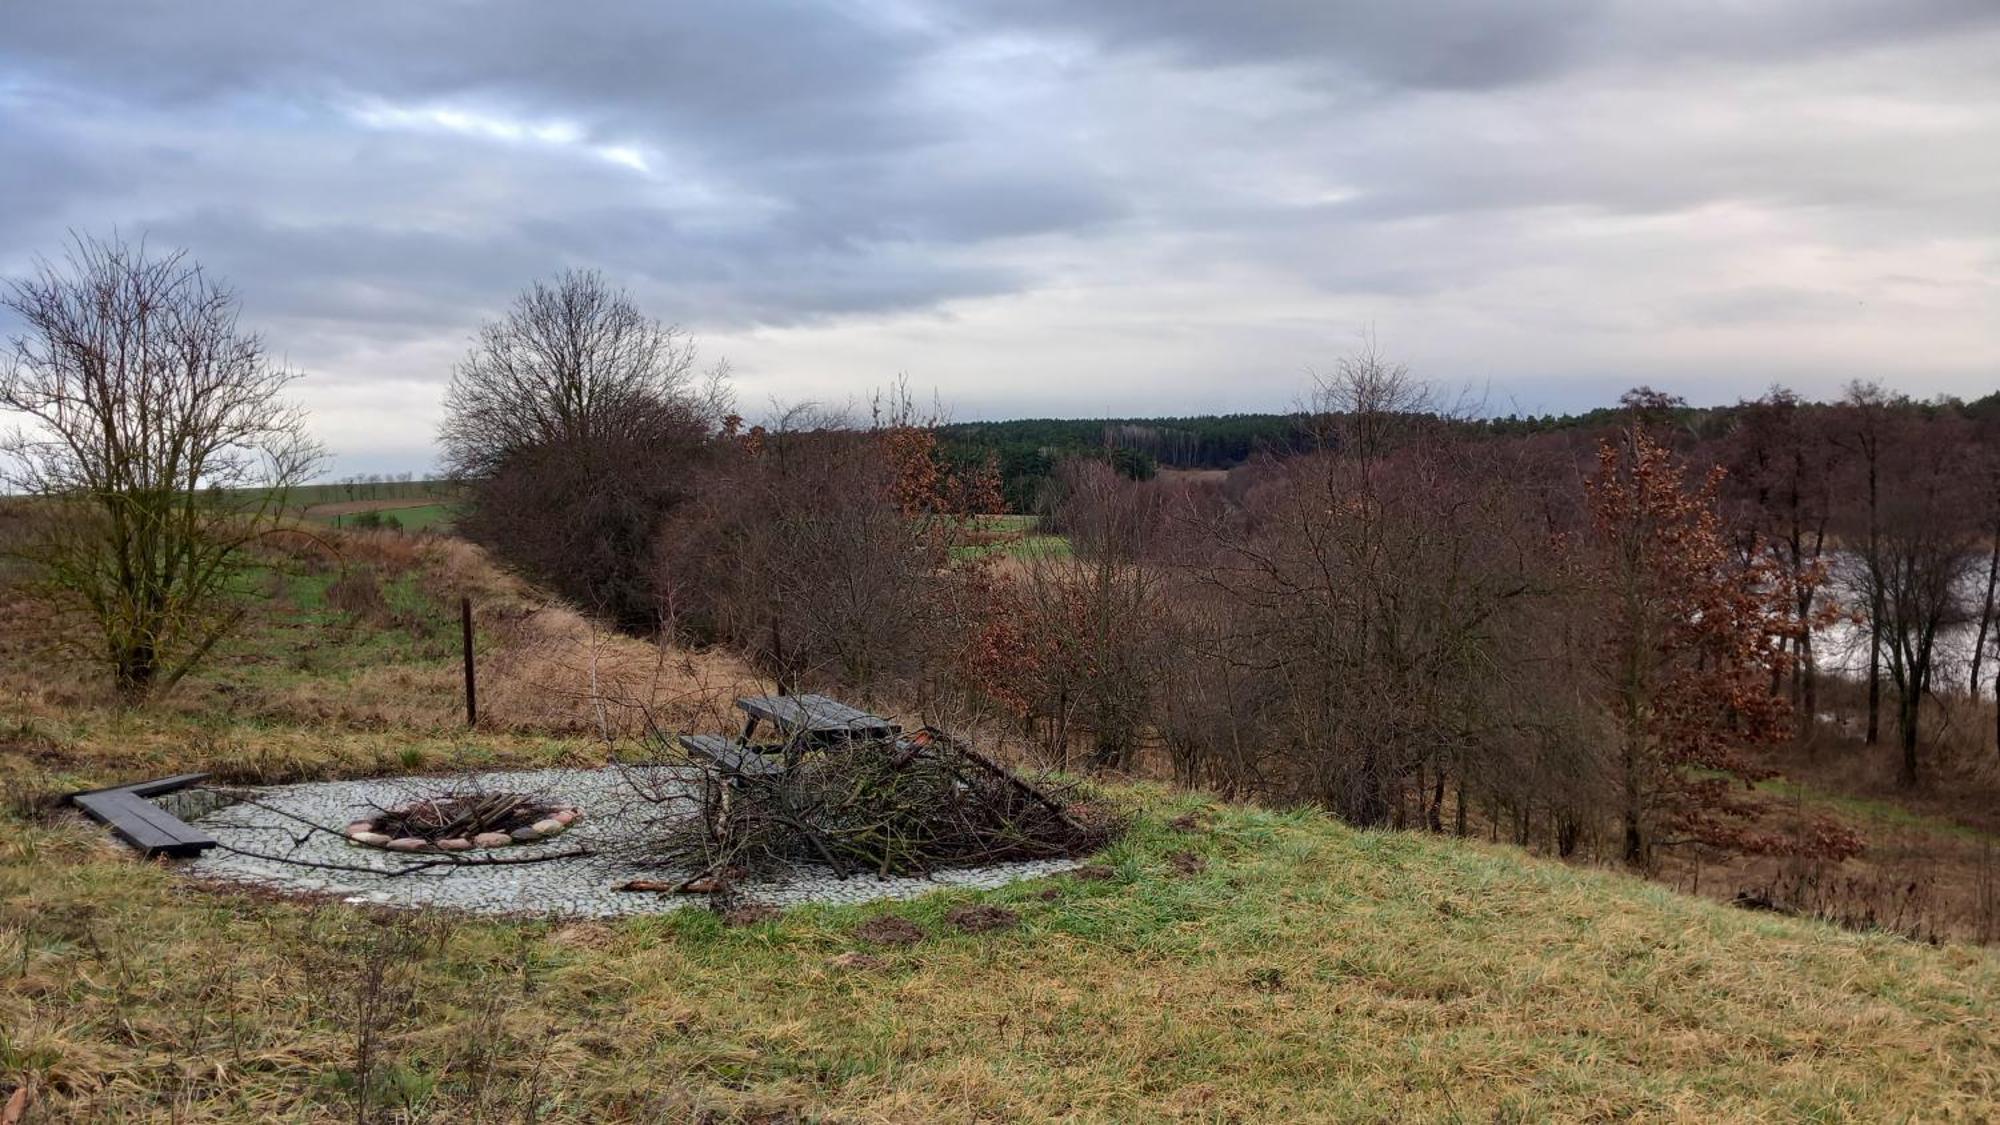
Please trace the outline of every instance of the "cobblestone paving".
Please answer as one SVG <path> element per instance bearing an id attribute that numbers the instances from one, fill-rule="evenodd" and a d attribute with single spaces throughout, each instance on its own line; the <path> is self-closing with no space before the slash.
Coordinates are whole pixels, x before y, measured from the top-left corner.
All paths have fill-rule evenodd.
<path id="1" fill-rule="evenodd" d="M 315 783 L 230 791 L 246 799 L 206 812 L 193 821 L 222 844 L 184 867 L 193 877 L 338 897 L 354 903 L 446 908 L 480 913 L 609 917 L 663 912 L 707 903 L 706 896 L 614 891 L 614 886 L 631 879 L 678 881 L 694 873 L 647 863 L 631 854 L 663 818 L 686 814 L 689 785 L 674 767 L 563 769 L 497 772 L 457 778 L 395 778 Z M 531 794 L 583 810 L 583 816 L 565 834 L 545 841 L 462 855 L 514 859 L 588 850 L 595 854 L 526 864 L 425 866 L 444 858 L 434 853 L 401 854 L 357 846 L 340 835 L 346 823 L 426 797 L 471 787 Z M 835 877 L 821 870 L 803 869 L 789 878 L 738 887 L 748 901 L 784 906 L 813 902 L 849 903 L 914 897 L 947 887 L 989 887 L 1066 870 L 1074 861 L 1058 860 L 958 869 L 926 878 Z"/>

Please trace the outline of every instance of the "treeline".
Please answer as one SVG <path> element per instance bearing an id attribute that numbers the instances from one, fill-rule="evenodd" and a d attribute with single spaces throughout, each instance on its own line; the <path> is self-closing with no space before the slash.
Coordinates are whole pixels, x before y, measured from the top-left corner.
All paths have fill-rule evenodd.
<path id="1" fill-rule="evenodd" d="M 1161 467 L 1177 469 L 1229 469 L 1259 454 L 1280 455 L 1299 448 L 1306 435 L 1302 414 L 1235 414 L 1135 419 L 1032 419 L 948 424 L 937 430 L 944 457 L 965 466 L 990 463 L 998 475 L 1002 497 L 1009 512 L 1032 513 L 1047 499 L 1047 491 L 1062 462 L 1072 457 L 1100 458 L 1129 479 L 1150 480 Z"/>
<path id="2" fill-rule="evenodd" d="M 1031 419 L 954 423 L 938 427 L 943 455 L 957 463 L 969 465 L 991 462 L 998 472 L 1007 511 L 1031 514 L 1048 499 L 1048 490 L 1062 462 L 1072 456 L 1104 459 L 1123 475 L 1136 480 L 1150 479 L 1159 469 L 1234 469 L 1258 455 L 1282 456 L 1310 447 L 1313 428 L 1304 412 L 1111 419 Z M 1607 407 L 1574 414 L 1500 415 L 1455 420 L 1469 436 L 1522 437 L 1563 431 L 1599 431 L 1619 425 L 1623 408 Z M 1713 440 L 1733 429 L 1743 406 L 1693 407 L 1683 403 L 1673 406 L 1661 421 L 1696 440 Z M 1921 409 L 1985 422 L 2000 418 L 2000 391 L 1969 403 L 1948 398 L 1921 404 Z"/>

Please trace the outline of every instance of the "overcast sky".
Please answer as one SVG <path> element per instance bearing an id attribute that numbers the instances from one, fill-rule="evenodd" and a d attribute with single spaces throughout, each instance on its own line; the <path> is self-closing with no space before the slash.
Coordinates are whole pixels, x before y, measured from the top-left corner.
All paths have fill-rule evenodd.
<path id="1" fill-rule="evenodd" d="M 182 246 L 239 288 L 246 320 L 307 374 L 299 385 L 343 471 L 428 469 L 442 387 L 472 332 L 528 280 L 571 266 L 597 266 L 733 366 L 746 413 L 777 399 L 845 402 L 904 372 L 963 418 L 1280 410 L 1366 330 L 1421 376 L 1478 389 L 1496 411 L 1588 408 L 1641 381 L 1708 403 L 1755 395 L 1775 380 L 1820 395 L 1860 376 L 1922 394 L 1982 395 L 2000 386 L 2000 0 L 1430 0 L 1065 0 L 605 3 L 71 2 L 0 0 L 0 273 L 60 252 L 67 230 L 145 232 L 155 244 Z"/>

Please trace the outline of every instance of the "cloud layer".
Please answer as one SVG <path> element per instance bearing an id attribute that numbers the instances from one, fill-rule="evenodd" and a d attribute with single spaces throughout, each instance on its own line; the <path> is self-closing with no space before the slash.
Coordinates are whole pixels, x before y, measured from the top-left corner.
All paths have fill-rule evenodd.
<path id="1" fill-rule="evenodd" d="M 573 264 L 601 267 L 736 366 L 744 399 L 848 399 L 904 371 L 967 416 L 1278 409 L 1365 328 L 1427 377 L 1486 388 L 1494 409 L 1590 406 L 1641 380 L 1708 402 L 1755 394 L 1774 380 L 1826 394 L 1849 378 L 1881 378 L 1917 393 L 1985 394 L 2000 383 L 2000 8 L 1986 0 L 1733 0 L 1371 3 L 1318 0 L 994 0 L 648 5 L 516 2 L 371 6 L 250 2 L 14 5 L 0 52 L 0 272 L 59 251 L 66 231 L 119 229 L 188 248 L 242 290 L 246 317 L 309 374 L 302 387 L 345 468 L 425 468 L 443 380 L 473 330 L 527 280 Z"/>

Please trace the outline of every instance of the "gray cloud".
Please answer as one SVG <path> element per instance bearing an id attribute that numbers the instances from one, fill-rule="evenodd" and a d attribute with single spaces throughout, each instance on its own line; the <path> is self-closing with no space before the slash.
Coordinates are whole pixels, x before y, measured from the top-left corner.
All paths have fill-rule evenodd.
<path id="1" fill-rule="evenodd" d="M 1531 82 L 1611 62 L 1684 60 L 1689 58 L 1780 59 L 1861 44 L 1876 44 L 2000 24 L 2000 10 L 1986 0 L 1765 0 L 1750 5 L 1727 0 L 1658 3 L 1650 0 L 1432 0 L 1424 3 L 1383 4 L 1366 0 L 1266 0 L 1258 3 L 1217 4 L 1201 0 L 989 0 L 982 12 L 995 21 L 1069 33 L 1113 47 L 1154 48 L 1196 64 L 1225 65 L 1288 62 L 1321 76 L 1346 75 L 1393 87 L 1452 90 L 1489 90 Z"/>
<path id="2" fill-rule="evenodd" d="M 388 8 L 243 0 L 179 6 L 115 2 L 10 6 L 0 56 L 0 273 L 59 249 L 67 229 L 120 229 L 189 248 L 242 291 L 246 316 L 301 366 L 329 439 L 356 464 L 423 464 L 440 384 L 470 333 L 528 279 L 567 266 L 598 266 L 736 362 L 745 395 L 846 399 L 904 369 L 977 414 L 1278 408 L 1294 399 L 1303 367 L 1347 346 L 1365 324 L 1429 376 L 1498 387 L 1495 398 L 1538 408 L 1592 405 L 1621 382 L 1647 380 L 1702 398 L 1756 393 L 1778 376 L 1815 391 L 1861 374 L 1903 381 L 1914 392 L 1980 393 L 2000 380 L 2000 73 L 2000 7 L 1987 0 L 1710 0 L 1668 5 L 1632 0 L 1447 0 L 1391 5 L 1349 0 L 994 0 L 968 5 L 906 0 L 650 5 L 445 2 Z"/>

